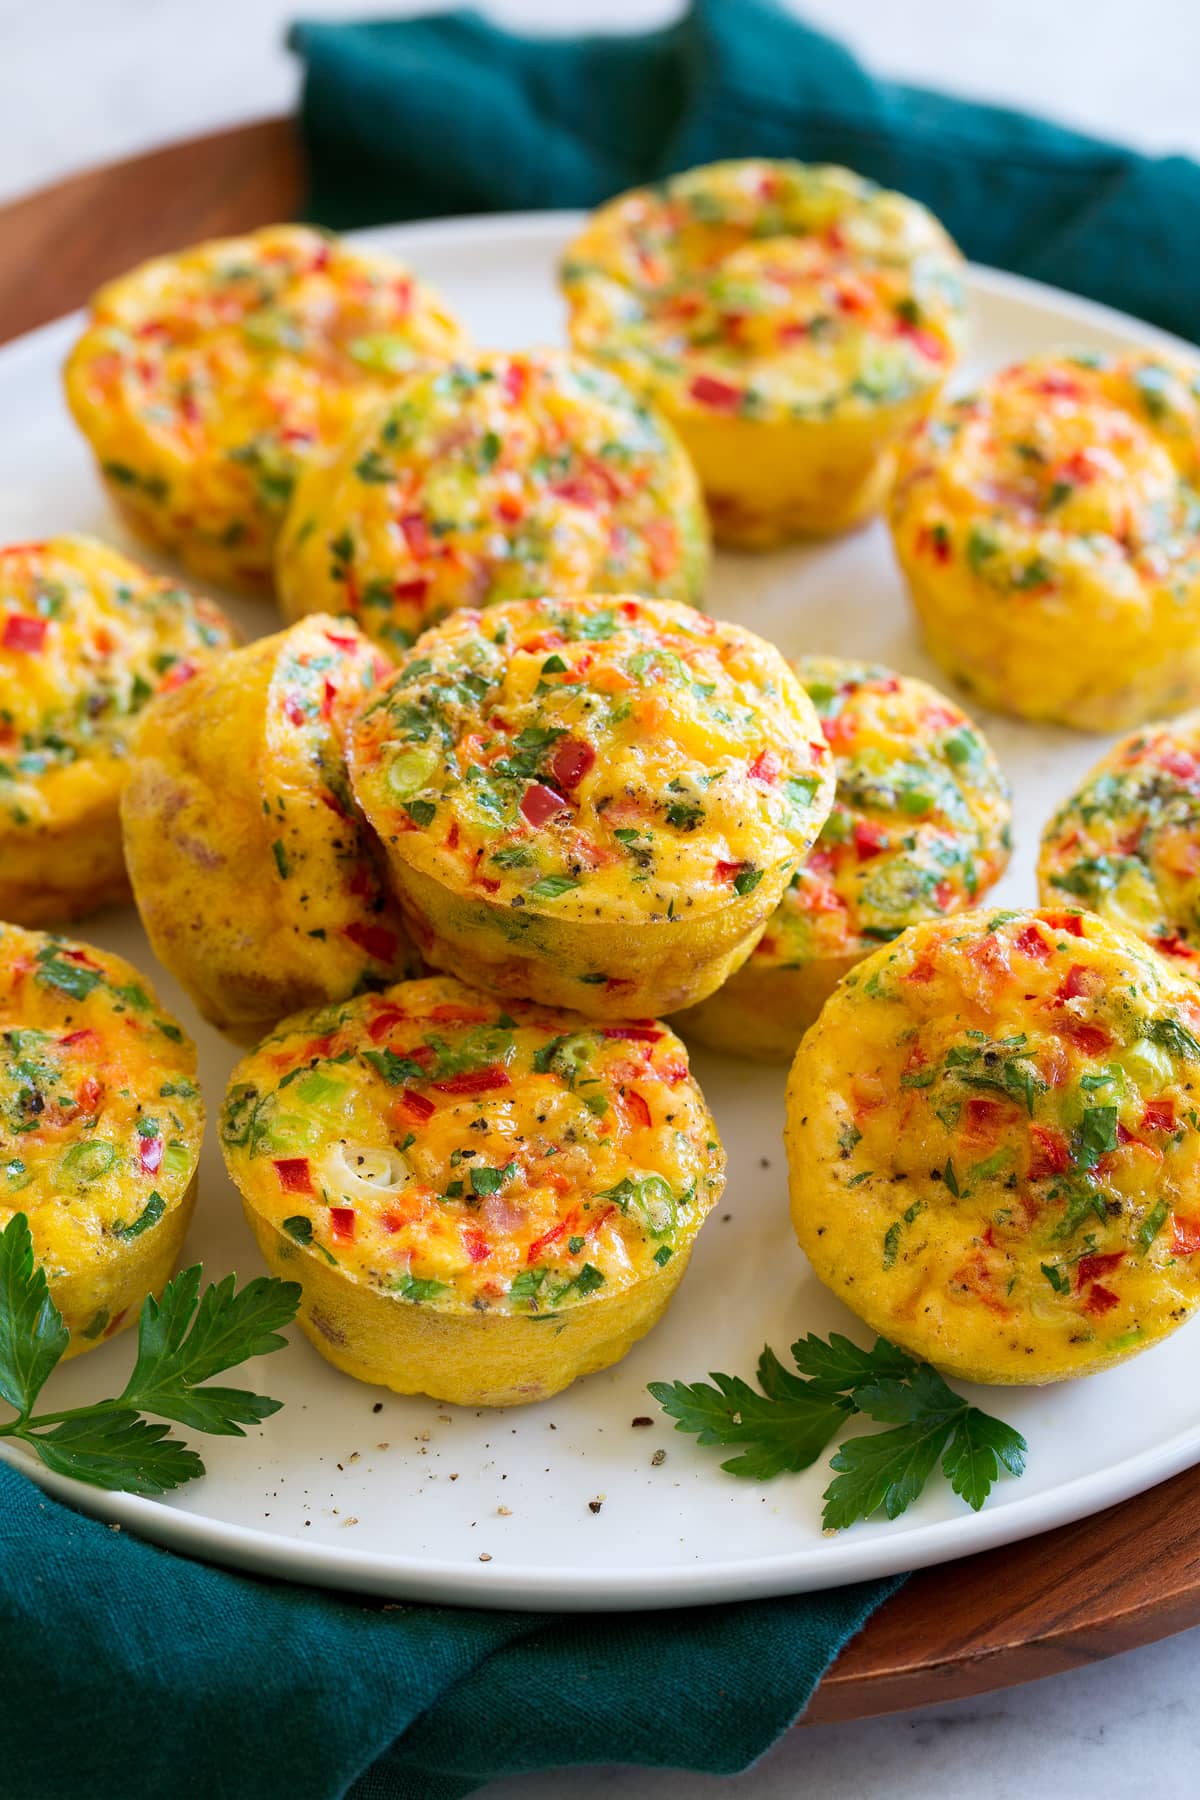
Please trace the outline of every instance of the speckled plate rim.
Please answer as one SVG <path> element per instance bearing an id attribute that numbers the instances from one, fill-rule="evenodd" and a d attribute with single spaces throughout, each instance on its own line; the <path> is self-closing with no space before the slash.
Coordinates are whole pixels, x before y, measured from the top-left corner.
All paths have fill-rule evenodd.
<path id="1" fill-rule="evenodd" d="M 25 1473 L 48 1494 L 112 1525 L 119 1525 L 169 1550 L 254 1574 L 306 1584 L 391 1597 L 481 1607 L 521 1607 L 547 1611 L 649 1610 L 758 1598 L 842 1585 L 933 1565 L 1010 1544 L 1112 1507 L 1200 1462 L 1200 1414 L 1195 1424 L 1104 1468 L 997 1507 L 861 1538 L 851 1532 L 789 1554 L 661 1567 L 556 1567 L 456 1559 L 396 1556 L 286 1538 L 130 1494 L 103 1492 L 55 1474 L 15 1444 L 0 1442 L 0 1459 Z M 584 216 L 573 211 L 472 216 L 350 234 L 355 241 L 418 258 L 423 247 L 537 241 L 548 247 L 560 244 Z M 1196 354 L 1194 345 L 1119 312 L 1024 277 L 971 265 L 968 284 L 971 298 L 1033 307 L 1061 318 L 1066 338 L 1074 326 L 1092 327 L 1138 343 Z M 0 379 L 17 362 L 42 359 L 69 339 L 82 316 L 74 313 L 0 346 Z"/>

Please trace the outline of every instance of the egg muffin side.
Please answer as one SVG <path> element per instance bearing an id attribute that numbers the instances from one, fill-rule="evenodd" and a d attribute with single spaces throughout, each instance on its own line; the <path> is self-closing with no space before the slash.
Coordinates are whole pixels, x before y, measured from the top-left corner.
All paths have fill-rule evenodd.
<path id="1" fill-rule="evenodd" d="M 681 603 L 624 596 L 503 602 L 484 611 L 461 609 L 423 637 L 349 729 L 348 762 L 356 795 L 384 845 L 392 885 L 426 961 L 490 991 L 570 1008 L 598 1019 L 657 1015 L 704 998 L 746 957 L 830 810 L 833 763 L 810 700 L 777 651 L 742 628 L 713 621 Z"/>
<path id="2" fill-rule="evenodd" d="M 788 1059 L 839 979 L 856 963 L 918 921 L 963 911 L 977 902 L 1005 871 L 1010 851 L 1011 800 L 1007 783 L 983 736 L 960 709 L 925 683 L 870 664 L 814 655 L 791 664 L 814 704 L 833 755 L 837 786 L 834 806 L 809 857 L 793 875 L 777 909 L 747 961 L 714 995 L 673 1022 L 685 1035 L 736 1054 L 771 1060 Z"/>
<path id="3" fill-rule="evenodd" d="M 1083 730 L 1116 731 L 1200 702 L 1200 366 L 1158 351 L 1048 356 L 1008 368 L 971 395 L 943 403 L 904 446 L 890 505 L 895 549 L 931 654 L 983 704 L 1031 720 L 1057 722 Z"/>
<path id="4" fill-rule="evenodd" d="M 961 256 L 941 226 L 924 207 L 840 168 L 756 159 L 703 166 L 617 198 L 595 212 L 565 254 L 561 272 L 574 347 L 615 369 L 674 422 L 697 466 L 719 542 L 750 548 L 768 547 L 794 536 L 831 533 L 851 527 L 879 507 L 890 478 L 896 439 L 928 408 L 960 353 L 966 331 Z"/>
<path id="5" fill-rule="evenodd" d="M 846 976 L 799 1047 L 788 1088 L 786 1132 L 794 1229 L 818 1276 L 868 1324 L 909 1351 L 964 1379 L 993 1383 L 1041 1383 L 1087 1374 L 1139 1352 L 1184 1323 L 1200 1302 L 1200 995 L 1134 935 L 1085 913 L 983 911 L 915 926 Z"/>
<path id="6" fill-rule="evenodd" d="M 391 652 L 408 646 L 424 628 L 453 609 L 535 594 L 630 592 L 698 602 L 708 567 L 708 527 L 695 471 L 674 432 L 608 372 L 552 350 L 516 353 L 484 353 L 406 377 L 386 399 L 369 407 L 331 460 L 310 465 L 298 485 L 276 553 L 276 582 L 282 606 L 291 618 L 316 610 L 351 613 L 366 632 Z"/>
<path id="7" fill-rule="evenodd" d="M 65 536 L 0 548 L 0 917 L 30 926 L 77 918 L 129 895 L 118 825 L 119 796 L 128 775 L 131 737 L 142 709 L 155 694 L 177 689 L 236 641 L 233 628 L 214 604 L 152 574 L 90 537 Z"/>
<path id="8" fill-rule="evenodd" d="M 301 225 L 274 225 L 239 238 L 210 241 L 145 263 L 100 289 L 64 371 L 68 404 L 95 456 L 110 496 L 132 529 L 207 580 L 250 591 L 269 591 L 275 539 L 299 469 L 340 439 L 362 397 L 383 391 L 423 358 L 447 356 L 463 346 L 462 332 L 438 298 L 393 259 L 353 251 L 336 237 Z"/>
<path id="9" fill-rule="evenodd" d="M 1133 931 L 1185 973 L 1200 981 L 1200 715 L 1198 711 L 1172 722 L 1149 726 L 1126 737 L 1105 755 L 1045 827 L 1038 866 L 1039 893 L 1043 904 L 1081 906 Z"/>
<path id="10" fill-rule="evenodd" d="M 36 1260 L 44 1266 L 52 1298 L 71 1334 L 67 1356 L 86 1351 L 134 1323 L 146 1293 L 159 1294 L 178 1261 L 194 1202 L 205 1110 L 197 1087 L 195 1048 L 137 970 L 120 957 L 81 943 L 0 923 L 0 1226 L 20 1212 L 28 1217 Z"/>
<path id="11" fill-rule="evenodd" d="M 150 710 L 139 734 L 122 812 L 127 861 L 139 911 L 157 956 L 184 986 L 205 1018 L 241 1041 L 249 1041 L 301 1006 L 336 1000 L 412 972 L 412 950 L 381 882 L 374 839 L 353 800 L 344 765 L 343 736 L 347 716 L 387 673 L 390 665 L 350 622 L 314 615 L 280 634 L 256 642 L 230 655 Z"/>
<path id="12" fill-rule="evenodd" d="M 669 1029 L 651 1021 L 602 1025 L 519 1001 L 506 1006 L 446 977 L 435 976 L 293 1018 L 238 1065 L 226 1097 L 220 1132 L 227 1165 L 269 1268 L 303 1285 L 300 1324 L 322 1356 L 358 1379 L 465 1405 L 514 1405 L 540 1400 L 622 1357 L 657 1321 L 684 1273 L 696 1234 L 724 1186 L 724 1157 L 711 1116 L 688 1070 L 685 1048 Z"/>

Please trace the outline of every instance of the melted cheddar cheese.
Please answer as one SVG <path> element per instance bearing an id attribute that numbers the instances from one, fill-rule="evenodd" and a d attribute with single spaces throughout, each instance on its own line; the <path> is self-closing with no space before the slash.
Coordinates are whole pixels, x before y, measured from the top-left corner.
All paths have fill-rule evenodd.
<path id="1" fill-rule="evenodd" d="M 1041 358 L 1006 369 L 976 393 L 942 404 L 904 449 L 891 507 L 894 542 L 932 653 L 985 704 L 1034 720 L 1052 720 L 1089 730 L 1116 730 L 1200 700 L 1200 367 L 1159 352 L 1136 351 L 1117 356 L 1095 353 Z"/>
<path id="2" fill-rule="evenodd" d="M 240 649 L 154 709 L 142 731 L 123 808 L 127 858 L 137 902 L 156 953 L 187 988 L 206 1017 L 238 1035 L 255 1034 L 298 1007 L 380 986 L 408 971 L 410 947 L 382 885 L 373 836 L 352 798 L 344 764 L 343 736 L 347 720 L 391 667 L 350 622 L 313 615 L 286 631 Z"/>
<path id="3" fill-rule="evenodd" d="M 815 847 L 796 873 L 746 964 L 685 1023 L 707 1043 L 763 1055 L 790 1055 L 838 979 L 860 959 L 922 919 L 958 912 L 974 904 L 1002 874 L 1009 857 L 1011 805 L 1007 784 L 984 738 L 961 710 L 924 683 L 879 666 L 813 656 L 792 665 L 814 704 L 834 758 L 837 796 Z"/>
<path id="4" fill-rule="evenodd" d="M 118 799 L 128 773 L 131 740 L 139 715 L 154 695 L 180 688 L 235 640 L 232 628 L 218 609 L 87 537 L 63 537 L 0 548 L 0 915 L 30 922 L 87 912 L 128 891 L 116 827 Z"/>
<path id="5" fill-rule="evenodd" d="M 799 1048 L 789 1085 L 787 1137 L 795 1228 L 817 1274 L 868 1323 L 902 1347 L 970 1380 L 1034 1383 L 1085 1374 L 1146 1347 L 1181 1324 L 1200 1302 L 1200 1005 L 1194 988 L 1133 936 L 1085 913 L 979 911 L 916 926 L 848 974 Z"/>
<path id="6" fill-rule="evenodd" d="M 288 1021 L 234 1071 L 220 1131 L 230 1174 L 250 1205 L 305 1252 L 405 1306 L 427 1306 L 444 1313 L 494 1311 L 534 1319 L 584 1305 L 655 1277 L 692 1239 L 723 1186 L 723 1158 L 711 1118 L 691 1077 L 683 1045 L 666 1027 L 648 1021 L 601 1027 L 522 1003 L 506 1008 L 448 978 L 431 978 Z"/>
<path id="7" fill-rule="evenodd" d="M 179 556 L 204 578 L 251 589 L 269 588 L 274 541 L 299 470 L 342 437 L 362 396 L 382 392 L 423 358 L 443 356 L 461 347 L 461 332 L 439 301 L 399 263 L 350 250 L 336 238 L 305 226 L 272 226 L 241 238 L 213 241 L 144 264 L 98 291 L 86 329 L 69 358 L 65 375 L 68 403 L 94 452 L 111 495 L 139 535 Z"/>
<path id="8" fill-rule="evenodd" d="M 52 1296 L 72 1334 L 71 1353 L 84 1350 L 133 1322 L 145 1292 L 159 1289 L 172 1268 L 188 1221 L 204 1119 L 193 1047 L 134 968 L 109 952 L 0 923 L 0 1225 L 20 1211 L 29 1219 L 36 1259 L 45 1267 Z"/>
<path id="9" fill-rule="evenodd" d="M 555 352 L 481 355 L 410 376 L 380 405 L 370 408 L 330 462 L 311 465 L 297 489 L 279 545 L 275 574 L 282 603 L 292 617 L 314 610 L 352 613 L 370 636 L 391 650 L 408 646 L 427 625 L 458 606 L 480 606 L 533 593 L 632 592 L 695 601 L 707 569 L 707 524 L 694 471 L 675 435 L 608 373 Z"/>
<path id="10" fill-rule="evenodd" d="M 1151 726 L 1130 735 L 1108 752 L 1051 820 L 1043 835 L 1038 871 L 1040 893 L 1044 904 L 1079 905 L 1133 931 L 1184 972 L 1200 980 L 1200 714 L 1192 714 L 1173 723 Z"/>

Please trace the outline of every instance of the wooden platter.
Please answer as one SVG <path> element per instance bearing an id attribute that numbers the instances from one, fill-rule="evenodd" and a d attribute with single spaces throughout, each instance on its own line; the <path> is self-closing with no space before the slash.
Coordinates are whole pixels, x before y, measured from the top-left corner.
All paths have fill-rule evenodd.
<path id="1" fill-rule="evenodd" d="M 946 1702 L 1079 1667 L 1200 1623 L 1200 1469 L 1194 1469 L 1102 1514 L 1015 1545 L 916 1574 L 845 1650 L 817 1689 L 804 1723 L 836 1722 Z M 304 163 L 291 119 L 271 119 L 217 133 L 83 173 L 0 209 L 0 343 L 82 304 L 99 283 L 151 254 L 294 215 L 301 201 Z"/>

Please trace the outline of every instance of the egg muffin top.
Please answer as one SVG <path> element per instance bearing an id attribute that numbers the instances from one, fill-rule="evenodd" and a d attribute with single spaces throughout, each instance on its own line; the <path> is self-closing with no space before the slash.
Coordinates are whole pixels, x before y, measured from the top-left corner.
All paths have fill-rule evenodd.
<path id="1" fill-rule="evenodd" d="M 92 538 L 64 537 L 0 548 L 0 840 L 88 813 L 105 797 L 114 803 L 126 776 L 131 736 L 138 716 L 152 696 L 181 686 L 234 642 L 233 628 L 214 604 L 152 574 Z"/>
<path id="2" fill-rule="evenodd" d="M 1103 758 L 1045 828 L 1038 868 L 1040 892 L 1045 904 L 1078 904 L 1134 931 L 1191 976 L 1200 980 L 1200 711 L 1168 724 L 1153 725 L 1129 735 Z"/>
<path id="3" fill-rule="evenodd" d="M 452 1311 L 487 1310 L 540 1316 L 626 1288 L 661 1269 L 687 1243 L 722 1190 L 725 1158 L 679 1039 L 654 1021 L 599 1025 L 524 1002 L 502 1004 L 441 976 L 407 984 L 289 1020 L 237 1067 L 225 1103 L 220 1134 L 231 1176 L 254 1210 L 353 1278 L 402 1299 Z"/>
<path id="4" fill-rule="evenodd" d="M 831 759 L 811 703 L 777 651 L 749 632 L 671 601 L 591 596 L 506 602 L 482 612 L 462 609 L 425 635 L 351 727 L 349 763 L 356 795 L 377 831 L 413 866 L 456 891 L 468 890 L 503 907 L 528 907 L 576 921 L 661 920 L 713 912 L 804 856 L 828 811 L 833 789 Z"/>
<path id="5" fill-rule="evenodd" d="M 609 373 L 554 351 L 480 354 L 409 376 L 381 404 L 368 410 L 332 461 L 310 467 L 297 491 L 276 556 L 277 585 L 287 611 L 349 611 L 375 639 L 390 648 L 407 646 L 426 625 L 454 608 L 527 595 L 617 591 L 695 600 L 702 588 L 708 555 L 706 519 L 694 471 L 676 436 Z"/>
<path id="6" fill-rule="evenodd" d="M 724 414 L 753 420 L 812 419 L 867 413 L 937 387 L 957 356 L 965 331 L 961 256 L 927 209 L 840 168 L 747 159 L 704 166 L 619 197 L 596 211 L 567 251 L 560 275 L 571 312 L 572 340 L 580 350 L 608 361 L 677 411 Z"/>
<path id="7" fill-rule="evenodd" d="M 272 544 L 299 469 L 313 454 L 339 439 L 362 395 L 382 391 L 423 357 L 447 354 L 461 346 L 461 333 L 438 299 L 396 261 L 355 251 L 331 235 L 304 226 L 277 225 L 237 238 L 212 241 L 146 263 L 103 287 L 94 298 L 86 330 L 70 355 L 65 374 L 68 402 L 108 477 L 155 536 L 187 547 L 196 538 L 223 553 L 231 578 L 259 584 L 269 573 Z"/>
<path id="8" fill-rule="evenodd" d="M 50 1277 L 89 1264 L 153 1227 L 182 1201 L 196 1170 L 204 1119 L 194 1048 L 137 971 L 116 955 L 65 939 L 0 923 L 0 1223 L 19 1211 L 28 1215 L 38 1256 Z M 102 1317 L 91 1335 L 99 1336 L 110 1321 Z"/>
<path id="9" fill-rule="evenodd" d="M 996 607 L 1050 603 L 1065 582 L 1102 594 L 1107 611 L 1096 623 L 1101 633 L 1108 619 L 1146 610 L 1148 594 L 1161 593 L 1165 602 L 1200 599 L 1200 366 L 1157 350 L 1112 354 L 1090 352 L 1042 357 L 1009 367 L 974 393 L 941 403 L 903 449 L 892 504 L 894 528 L 903 535 L 914 564 L 942 583 L 959 572 L 986 590 Z"/>
<path id="10" fill-rule="evenodd" d="M 878 1330 L 944 1365 L 994 1380 L 1050 1379 L 1148 1343 L 1183 1320 L 1200 1296 L 1200 995 L 1134 937 L 1087 913 L 981 911 L 916 926 L 848 974 L 797 1052 L 789 1095 L 794 1218 L 802 1244 L 819 1273 Z"/>
<path id="11" fill-rule="evenodd" d="M 1000 877 L 1009 856 L 1011 806 L 1008 785 L 983 737 L 960 709 L 923 682 L 871 664 L 814 655 L 792 664 L 815 706 L 834 757 L 837 796 L 814 849 L 796 874 L 751 959 L 753 965 L 796 967 L 818 960 L 862 956 L 922 918 L 963 911 Z"/>

